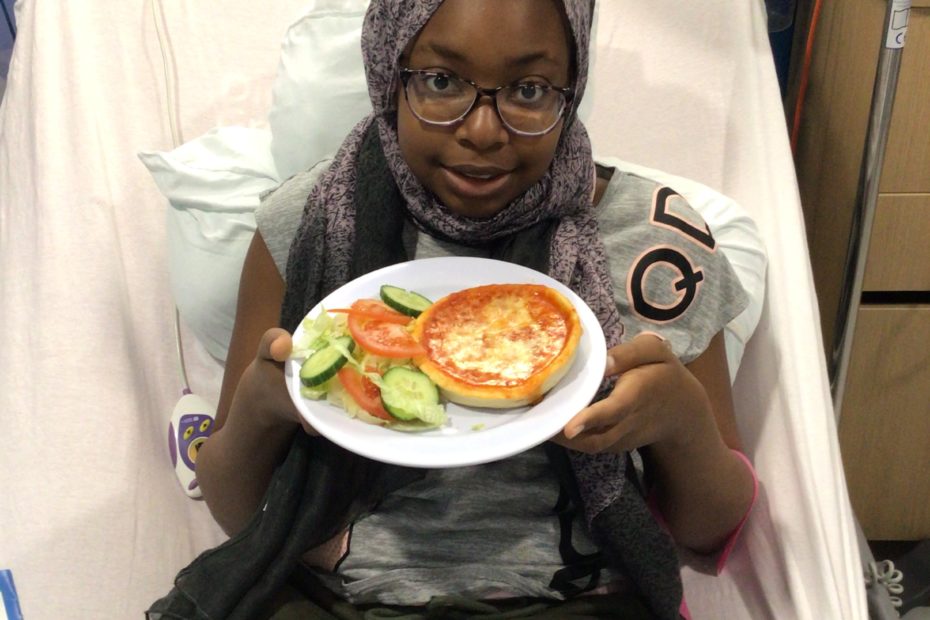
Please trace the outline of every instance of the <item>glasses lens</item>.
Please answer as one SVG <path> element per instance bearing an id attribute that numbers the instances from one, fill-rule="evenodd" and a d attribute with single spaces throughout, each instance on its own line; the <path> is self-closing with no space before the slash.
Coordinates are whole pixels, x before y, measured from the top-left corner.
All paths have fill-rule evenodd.
<path id="1" fill-rule="evenodd" d="M 532 134 L 543 133 L 549 130 L 558 122 L 565 104 L 564 95 L 547 84 L 531 82 L 526 82 L 500 90 L 497 99 L 499 111 L 504 122 L 514 130 L 523 133 Z"/>
<path id="2" fill-rule="evenodd" d="M 472 85 L 456 77 L 444 74 L 424 72 L 410 74 L 406 89 L 407 98 L 413 111 L 418 117 L 427 122 L 446 123 L 456 121 L 467 112 L 475 100 L 476 92 Z"/>
<path id="3" fill-rule="evenodd" d="M 423 71 L 407 73 L 406 97 L 411 109 L 416 116 L 425 122 L 441 124 L 450 124 L 462 119 L 474 105 L 478 92 L 473 84 L 452 75 L 435 72 Z M 496 104 L 502 120 L 508 128 L 520 134 L 539 135 L 546 133 L 558 123 L 567 102 L 565 95 L 546 82 L 526 81 L 498 90 L 496 97 Z"/>

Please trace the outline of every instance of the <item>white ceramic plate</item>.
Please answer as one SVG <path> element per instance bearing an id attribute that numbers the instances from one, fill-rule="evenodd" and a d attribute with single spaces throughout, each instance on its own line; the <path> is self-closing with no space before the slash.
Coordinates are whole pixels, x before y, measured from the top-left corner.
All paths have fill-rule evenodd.
<path id="1" fill-rule="evenodd" d="M 383 462 L 414 467 L 437 468 L 475 465 L 508 457 L 540 444 L 559 432 L 570 419 L 590 402 L 602 380 L 606 362 L 606 345 L 601 327 L 592 311 L 578 295 L 547 275 L 510 263 L 483 258 L 446 257 L 410 261 L 374 271 L 351 282 L 330 294 L 307 314 L 315 317 L 323 308 L 347 307 L 359 298 L 378 298 L 380 285 L 388 284 L 415 291 L 435 300 L 455 291 L 475 286 L 499 283 L 527 283 L 547 285 L 561 292 L 573 303 L 579 315 L 583 331 L 572 366 L 566 375 L 536 406 L 510 409 L 481 409 L 446 403 L 448 423 L 443 427 L 421 432 L 401 432 L 353 419 L 342 409 L 327 402 L 305 399 L 300 395 L 299 360 L 291 360 L 284 366 L 288 390 L 299 411 L 317 431 L 335 443 L 358 454 Z"/>

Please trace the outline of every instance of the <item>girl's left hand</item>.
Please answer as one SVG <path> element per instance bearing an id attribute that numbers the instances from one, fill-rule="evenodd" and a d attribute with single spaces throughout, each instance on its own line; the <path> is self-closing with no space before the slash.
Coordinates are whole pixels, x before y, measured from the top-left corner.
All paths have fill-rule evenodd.
<path id="1" fill-rule="evenodd" d="M 621 452 L 660 442 L 667 442 L 684 445 L 712 418 L 709 398 L 701 383 L 676 357 L 667 342 L 651 333 L 644 333 L 625 343 L 608 350 L 605 376 L 618 376 L 615 386 L 607 397 L 585 408 L 568 422 L 561 433 L 551 439 L 568 448 L 586 453 Z"/>

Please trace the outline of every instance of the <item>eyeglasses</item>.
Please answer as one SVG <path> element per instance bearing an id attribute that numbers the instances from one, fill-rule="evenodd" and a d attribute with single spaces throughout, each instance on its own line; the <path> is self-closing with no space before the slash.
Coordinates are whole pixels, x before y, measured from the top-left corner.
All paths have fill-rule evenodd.
<path id="1" fill-rule="evenodd" d="M 481 97 L 486 96 L 493 98 L 501 121 L 513 133 L 525 136 L 541 136 L 551 131 L 565 113 L 573 94 L 572 89 L 553 86 L 542 78 L 534 77 L 510 85 L 493 88 L 482 88 L 471 81 L 443 72 L 402 68 L 400 72 L 400 78 L 404 86 L 405 97 L 412 112 L 421 121 L 435 125 L 448 126 L 460 122 L 472 111 Z"/>

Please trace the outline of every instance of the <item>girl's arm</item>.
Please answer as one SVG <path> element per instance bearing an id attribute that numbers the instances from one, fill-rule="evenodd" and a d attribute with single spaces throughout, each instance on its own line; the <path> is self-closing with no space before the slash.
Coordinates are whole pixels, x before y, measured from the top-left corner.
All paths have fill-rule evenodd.
<path id="1" fill-rule="evenodd" d="M 744 517 L 753 499 L 754 483 L 752 474 L 740 456 L 733 451 L 741 448 L 735 421 L 722 332 L 716 335 L 706 351 L 685 368 L 663 340 L 646 333 L 609 351 L 607 376 L 618 375 L 617 385 L 609 396 L 583 410 L 570 421 L 556 441 L 567 447 L 585 452 L 618 451 L 642 448 L 653 475 L 653 489 L 659 508 L 672 534 L 679 543 L 699 551 L 711 551 L 719 548 Z"/>
<path id="2" fill-rule="evenodd" d="M 261 502 L 275 468 L 285 456 L 295 431 L 301 427 L 301 418 L 287 394 L 283 373 L 283 363 L 291 352 L 291 339 L 287 332 L 277 327 L 285 285 L 260 234 L 256 232 L 245 259 L 240 284 L 236 316 L 217 410 L 215 430 L 200 450 L 196 465 L 197 475 L 205 500 L 215 519 L 227 534 L 233 535 L 245 526 Z"/>

